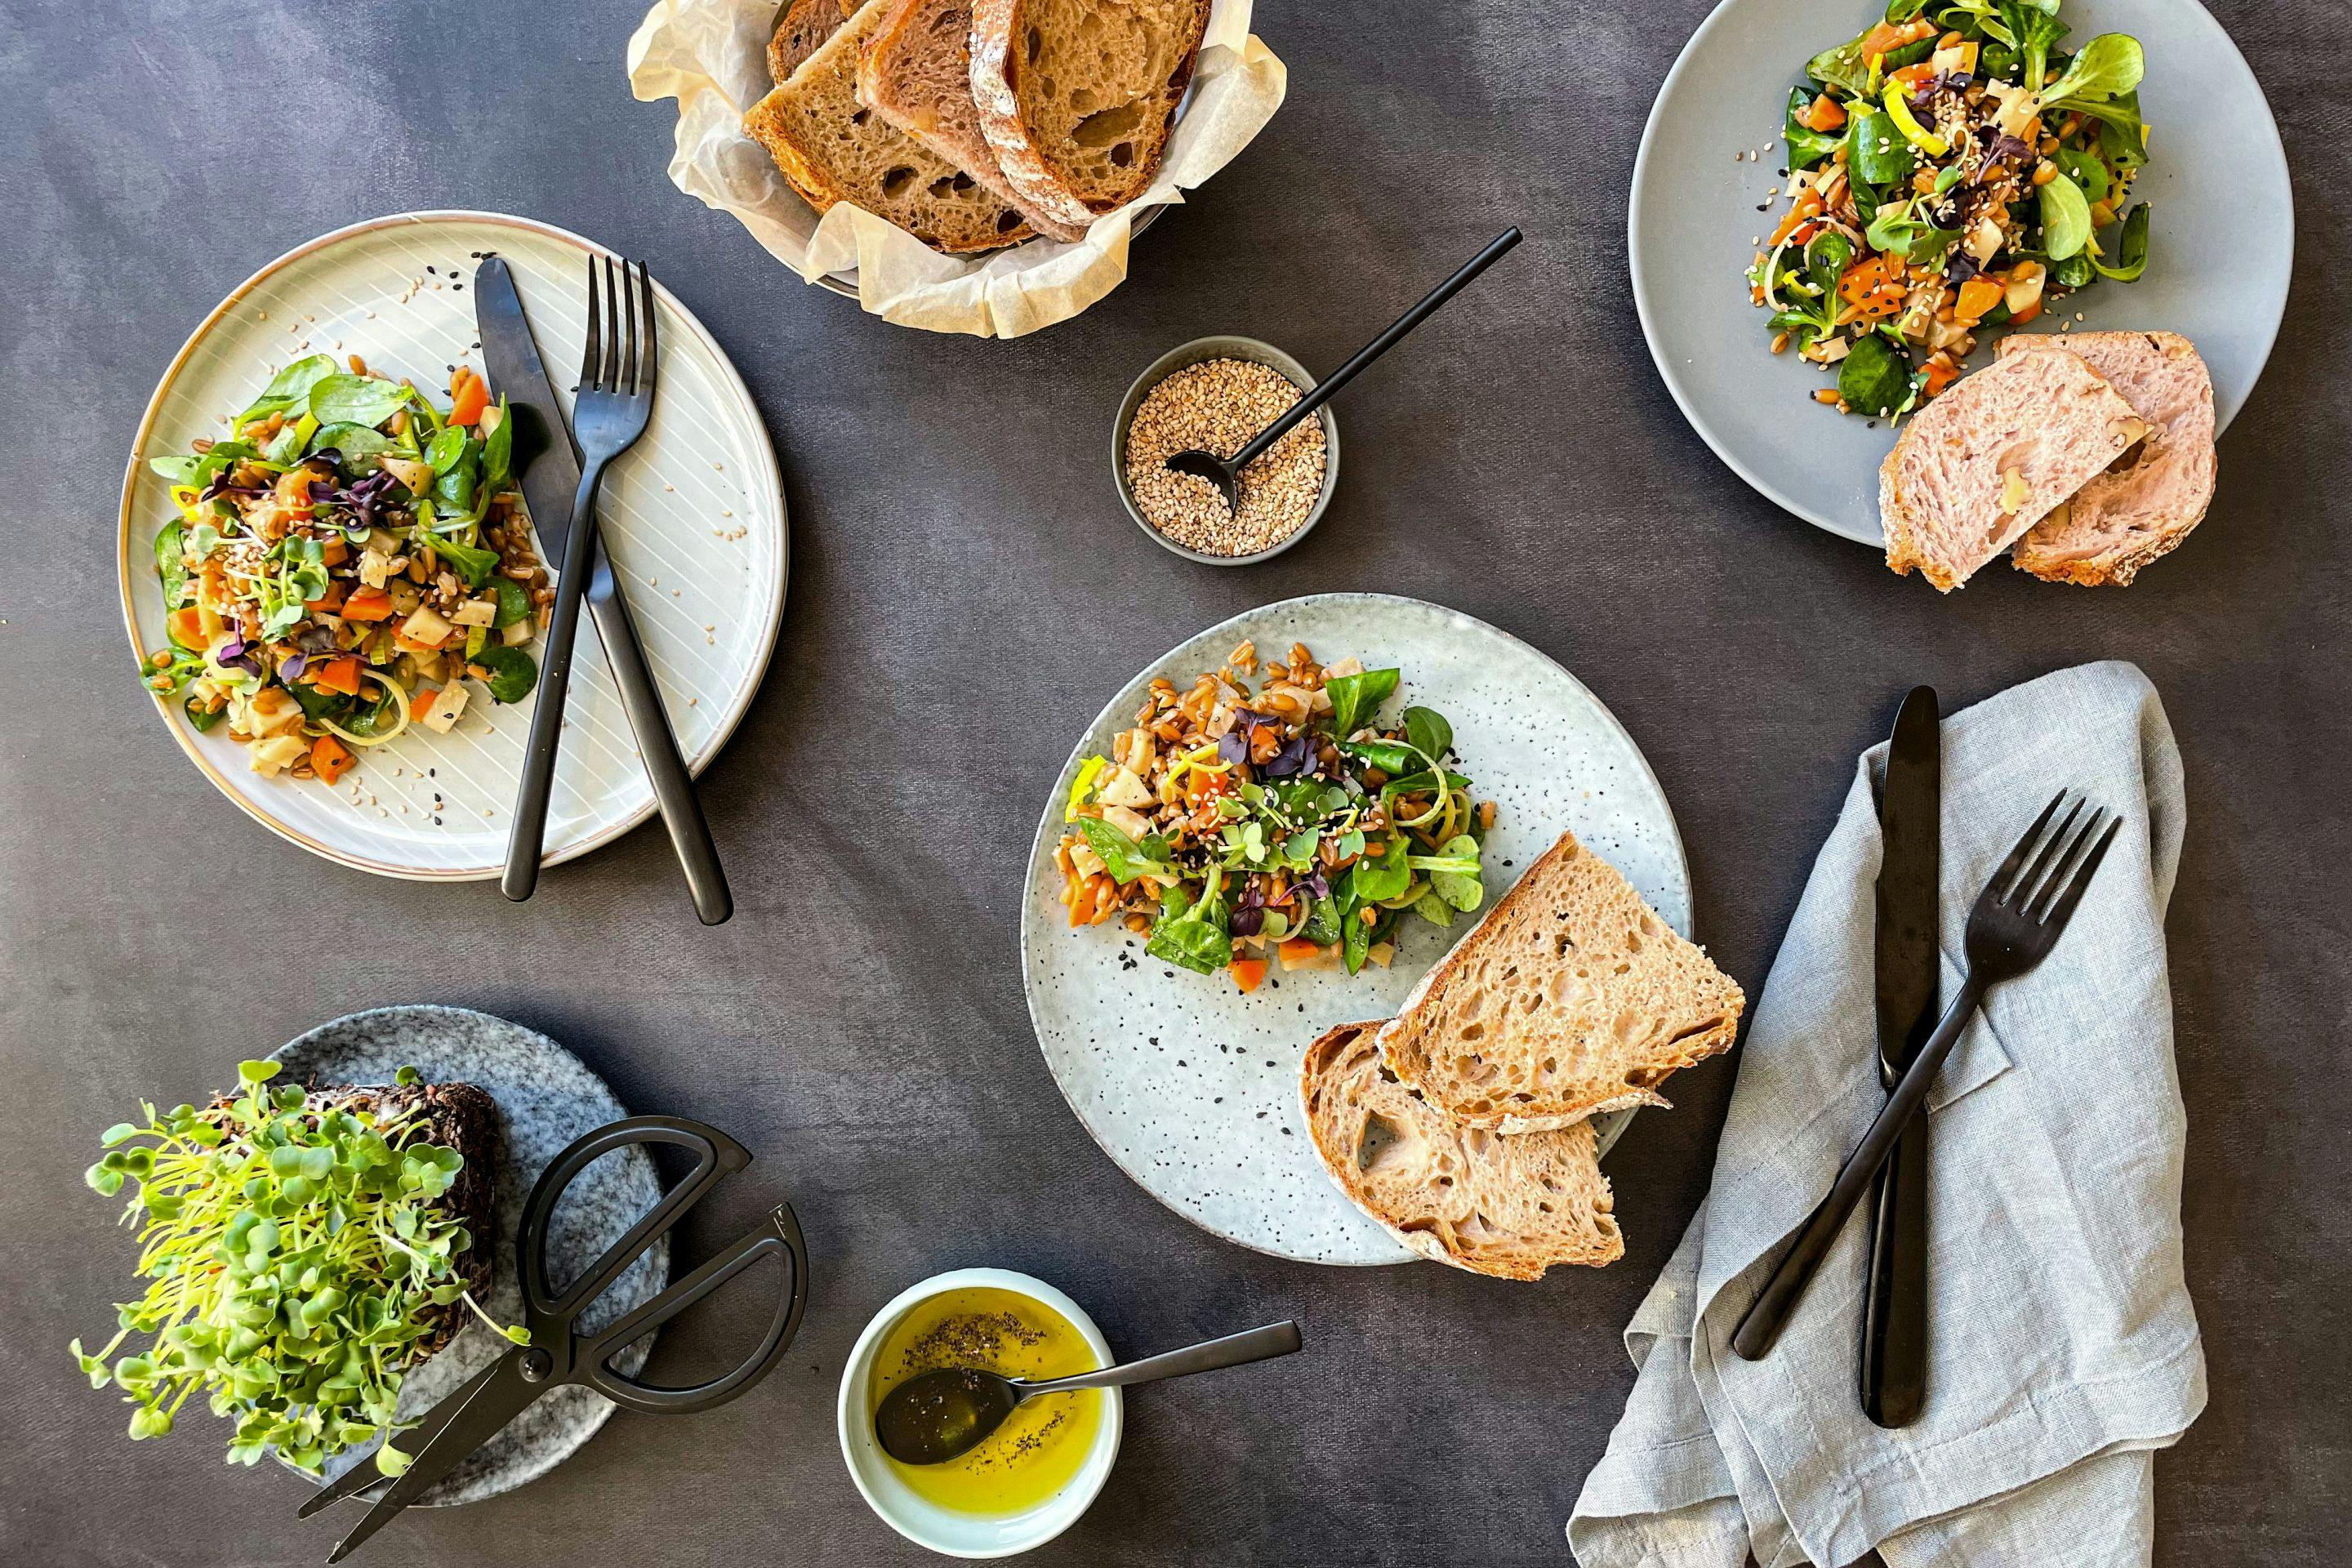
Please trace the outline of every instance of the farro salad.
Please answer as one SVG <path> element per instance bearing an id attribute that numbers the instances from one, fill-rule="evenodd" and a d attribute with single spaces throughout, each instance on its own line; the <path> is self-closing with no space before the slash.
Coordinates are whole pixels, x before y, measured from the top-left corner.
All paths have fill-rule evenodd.
<path id="1" fill-rule="evenodd" d="M 1985 329 L 2032 322 L 2049 302 L 2106 279 L 2133 282 L 2147 264 L 2149 206 L 2127 202 L 2147 145 L 2137 92 L 2145 68 L 2140 43 L 2125 34 L 2098 35 L 2069 55 L 2056 0 L 1890 0 L 1884 19 L 1855 39 L 1814 57 L 1789 100 L 1784 130 L 1790 207 L 1757 252 L 1748 277 L 1752 302 L 1771 311 L 1772 347 L 1836 369 L 1837 385 L 1814 395 L 1842 412 L 1899 417 L 1951 384 Z"/>
<path id="2" fill-rule="evenodd" d="M 484 379 L 467 366 L 453 371 L 446 411 L 413 385 L 319 353 L 289 365 L 232 422 L 227 440 L 197 439 L 190 455 L 152 459 L 181 513 L 155 541 L 169 646 L 147 658 L 146 683 L 163 700 L 177 699 L 199 731 L 226 724 L 258 773 L 338 782 L 362 750 L 394 739 L 413 721 L 446 734 L 467 710 L 470 678 L 497 703 L 522 700 L 538 680 L 530 644 L 548 594 L 510 468 L 512 432 L 504 398 L 491 403 Z"/>
<path id="3" fill-rule="evenodd" d="M 1388 963 L 1397 924 L 1411 911 L 1442 927 L 1483 902 L 1481 853 L 1496 808 L 1473 799 L 1470 780 L 1446 767 L 1454 738 L 1445 718 L 1426 707 L 1406 707 L 1393 724 L 1378 716 L 1401 682 L 1398 668 L 1366 669 L 1353 658 L 1319 667 L 1303 644 L 1261 668 L 1254 645 L 1244 643 L 1185 692 L 1165 679 L 1155 680 L 1133 726 L 1116 736 L 1110 755 L 1087 758 L 1072 785 L 1056 859 L 1072 927 L 1119 920 L 1154 958 L 1206 975 L 1229 968 L 1244 994 L 1264 982 L 1270 951 L 1284 969 Z"/>

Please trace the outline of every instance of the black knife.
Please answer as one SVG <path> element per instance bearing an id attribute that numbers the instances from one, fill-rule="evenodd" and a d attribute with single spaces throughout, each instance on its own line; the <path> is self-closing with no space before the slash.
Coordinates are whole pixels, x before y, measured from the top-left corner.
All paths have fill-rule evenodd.
<path id="1" fill-rule="evenodd" d="M 536 346 L 508 264 L 493 254 L 482 259 L 475 279 L 478 323 L 490 388 L 506 397 L 515 425 L 513 462 L 547 562 L 561 562 L 569 535 L 573 502 L 581 477 L 579 454 Z M 698 918 L 706 925 L 720 924 L 732 915 L 731 896 L 693 785 L 601 539 L 594 549 L 591 576 L 583 595 L 618 688 L 663 818 L 688 879 Z"/>
<path id="2" fill-rule="evenodd" d="M 1940 737 L 1937 694 L 1925 686 L 1913 689 L 1900 708 L 1890 742 L 1880 803 L 1884 858 L 1875 889 L 1875 1005 L 1879 1074 L 1890 1089 L 1936 1026 L 1938 999 Z M 1925 1402 L 1927 1350 L 1927 1193 L 1929 1121 L 1924 1110 L 1908 1123 L 1874 1187 L 1862 1333 L 1860 1391 L 1864 1412 L 1881 1427 L 1901 1427 L 1916 1418 Z"/>

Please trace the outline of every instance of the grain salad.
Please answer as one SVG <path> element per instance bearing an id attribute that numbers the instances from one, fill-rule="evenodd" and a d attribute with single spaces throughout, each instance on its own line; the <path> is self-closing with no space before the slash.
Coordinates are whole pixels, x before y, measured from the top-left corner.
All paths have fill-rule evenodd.
<path id="1" fill-rule="evenodd" d="M 1126 478 L 1137 509 L 1154 529 L 1177 544 L 1207 554 L 1239 557 L 1269 550 L 1299 531 L 1312 513 L 1323 490 L 1327 464 L 1326 438 L 1320 419 L 1306 418 L 1239 474 L 1239 507 L 1229 510 L 1218 488 L 1205 479 L 1168 469 L 1165 459 L 1181 451 L 1198 449 L 1230 457 L 1299 400 L 1301 390 L 1273 366 L 1234 358 L 1216 358 L 1180 369 L 1153 386 L 1137 409 L 1126 435 Z"/>

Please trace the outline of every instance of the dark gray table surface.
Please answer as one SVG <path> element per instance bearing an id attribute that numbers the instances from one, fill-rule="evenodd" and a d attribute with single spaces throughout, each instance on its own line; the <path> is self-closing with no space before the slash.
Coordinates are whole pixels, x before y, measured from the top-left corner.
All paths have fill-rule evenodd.
<path id="1" fill-rule="evenodd" d="M 2129 592 L 2067 592 L 2000 569 L 1948 601 L 1749 494 L 1684 425 L 1645 354 L 1625 279 L 1624 196 L 1643 113 L 1703 5 L 1261 5 L 1256 28 L 1291 65 L 1290 100 L 1252 149 L 1135 246 L 1131 280 L 1077 321 L 1011 343 L 901 331 L 801 282 L 664 179 L 675 111 L 629 99 L 620 60 L 638 2 L 6 5 L 0 12 L 0 355 L 9 411 L 0 448 L 0 1236 L 7 1249 L 0 1374 L 0 1561 L 21 1565 L 314 1563 L 337 1531 L 291 1519 L 299 1489 L 281 1473 L 225 1469 L 210 1417 L 133 1449 L 112 1396 L 79 1385 L 64 1342 L 107 1329 L 132 1249 L 79 1178 L 99 1131 L 146 1094 L 168 1105 L 329 1016 L 406 1000 L 478 1005 L 554 1034 L 638 1107 L 714 1118 L 760 1155 L 686 1237 L 690 1250 L 788 1192 L 817 1257 L 808 1321 L 784 1369 L 753 1395 L 689 1424 L 623 1415 L 561 1470 L 503 1500 L 400 1522 L 368 1560 L 388 1564 L 921 1561 L 863 1507 L 836 1454 L 832 1403 L 848 1344 L 883 1299 L 926 1272 L 976 1262 L 1027 1269 L 1066 1286 L 1129 1352 L 1296 1315 L 1310 1352 L 1276 1366 L 1139 1394 L 1108 1493 L 1041 1563 L 1566 1562 L 1560 1527 L 1632 1382 L 1619 1331 L 1703 1194 L 1733 1066 L 1690 1071 L 1611 1160 L 1628 1256 L 1524 1287 L 1433 1268 L 1337 1271 L 1267 1260 L 1197 1232 L 1118 1173 L 1067 1112 L 1034 1047 L 1015 964 L 1016 907 L 1039 800 L 1075 731 L 1130 671 L 1202 626 L 1247 606 L 1319 589 L 1391 590 L 1459 605 L 1557 655 L 1614 708 L 1656 766 L 1689 843 L 1701 938 L 1754 991 L 1852 771 L 1915 680 L 1958 703 L 2072 661 L 2134 658 L 2162 690 L 2186 757 L 2192 823 L 2169 927 L 2189 1144 L 2186 1255 L 2211 1371 L 2205 1417 L 2158 1466 L 2159 1563 L 2339 1563 L 2352 1500 L 2346 952 L 2347 547 L 2352 22 L 2340 0 L 2221 0 L 2285 133 L 2301 216 L 2294 293 L 2270 372 L 2226 440 L 2211 520 Z M 740 911 L 723 930 L 697 927 L 658 827 L 548 875 L 535 901 L 373 879 L 314 859 L 247 820 L 178 756 L 130 671 L 112 582 L 119 466 L 152 385 L 190 326 L 258 264 L 319 231 L 380 213 L 439 205 L 503 209 L 566 225 L 649 263 L 728 346 L 759 398 L 788 479 L 793 566 L 783 636 L 762 691 L 703 787 Z M 1210 331 L 1256 333 L 1326 367 L 1507 221 L 1530 241 L 1343 398 L 1346 479 L 1318 534 L 1266 568 L 1215 572 L 1151 548 L 1123 516 L 1103 469 L 1108 419 L 1126 383 L 1162 348 Z M 707 1365 L 683 1333 L 656 1348 L 656 1376 Z"/>

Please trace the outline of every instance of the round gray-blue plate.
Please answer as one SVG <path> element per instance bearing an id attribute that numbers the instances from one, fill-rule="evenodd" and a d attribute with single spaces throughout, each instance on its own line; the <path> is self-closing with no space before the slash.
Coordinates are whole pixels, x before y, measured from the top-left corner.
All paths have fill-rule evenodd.
<path id="1" fill-rule="evenodd" d="M 628 1114 L 604 1082 L 560 1045 L 535 1031 L 478 1011 L 438 1005 L 405 1005 L 351 1015 L 318 1026 L 271 1054 L 285 1068 L 279 1081 L 325 1085 L 390 1083 L 400 1067 L 415 1066 L 428 1082 L 470 1081 L 490 1095 L 503 1114 L 497 1183 L 494 1270 L 485 1310 L 503 1324 L 523 1321 L 514 1257 L 523 1206 L 541 1173 L 571 1142 Z M 544 1395 L 418 1499 L 425 1506 L 474 1502 L 515 1489 L 545 1473 L 589 1440 L 614 1407 L 593 1390 L 569 1385 Z M 572 1279 L 661 1197 L 660 1179 L 646 1149 L 634 1147 L 600 1158 L 573 1182 L 555 1214 L 549 1264 L 557 1282 Z M 412 1422 L 511 1346 L 476 1319 L 446 1349 L 406 1373 L 397 1407 L 400 1420 Z M 656 1242 L 580 1320 L 580 1331 L 592 1331 L 656 1294 L 668 1281 L 667 1239 Z M 650 1333 L 625 1351 L 614 1364 L 627 1374 L 639 1371 L 653 1344 Z M 331 1478 L 356 1463 L 373 1463 L 371 1449 L 353 1451 L 329 1464 Z"/>
<path id="2" fill-rule="evenodd" d="M 1789 94 L 1814 54 L 1849 40 L 1884 15 L 1883 0 L 1723 0 L 1690 39 L 1658 95 L 1637 155 L 1629 209 L 1633 295 L 1652 354 L 1676 403 L 1714 452 L 1759 491 L 1809 521 L 1859 542 L 1881 543 L 1876 474 L 1896 432 L 1810 401 L 1832 379 L 1791 353 L 1771 356 L 1766 311 L 1750 304 L 1744 272 L 1786 206 L 1780 130 Z M 2106 31 L 2127 32 L 2141 41 L 2147 59 L 2140 102 L 2151 130 L 2150 158 L 2133 192 L 2152 205 L 2150 258 L 2143 279 L 2128 286 L 2103 279 L 2029 330 L 2169 329 L 2191 338 L 2211 369 L 2218 426 L 2225 427 L 2251 394 L 2276 336 L 2287 294 L 2293 253 L 2292 198 L 2283 147 L 2262 89 L 2226 32 L 2195 0 L 2063 0 L 2069 46 Z"/>
<path id="3" fill-rule="evenodd" d="M 1445 714 L 1474 795 L 1498 805 L 1485 853 L 1488 898 L 1497 898 L 1565 829 L 1611 861 L 1676 931 L 1690 931 L 1689 881 L 1682 844 L 1661 786 L 1630 736 L 1592 692 L 1541 651 L 1464 613 L 1417 600 L 1373 594 L 1327 594 L 1289 600 L 1244 614 L 1197 635 L 1138 673 L 1095 718 L 1054 783 L 1030 857 L 1020 932 L 1025 994 L 1043 1054 L 1074 1112 L 1119 1167 L 1167 1205 L 1217 1236 L 1276 1256 L 1325 1264 L 1375 1265 L 1412 1261 L 1417 1257 L 1353 1205 L 1321 1166 L 1300 1115 L 1298 1069 L 1306 1046 L 1336 1024 L 1385 1018 L 1473 922 L 1460 918 L 1446 931 L 1414 917 L 1401 923 L 1393 963 L 1360 973 L 1271 970 L 1258 991 L 1244 996 L 1229 974 L 1201 976 L 1147 958 L 1143 941 L 1113 923 L 1070 930 L 1054 856 L 1065 826 L 1064 805 L 1079 765 L 1129 726 L 1156 676 L 1187 688 L 1247 638 L 1270 658 L 1302 641 L 1325 663 L 1353 655 L 1369 668 L 1399 667 L 1402 687 L 1383 711 L 1420 703 Z M 1626 1110 L 1597 1124 L 1604 1152 L 1633 1114 Z"/>

